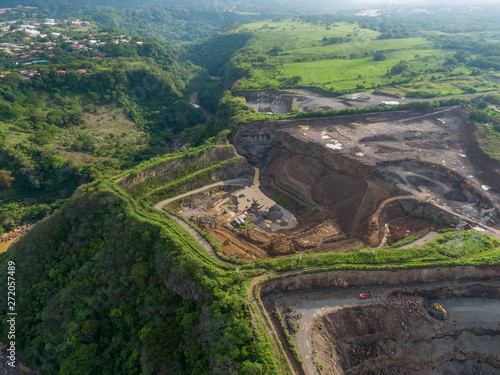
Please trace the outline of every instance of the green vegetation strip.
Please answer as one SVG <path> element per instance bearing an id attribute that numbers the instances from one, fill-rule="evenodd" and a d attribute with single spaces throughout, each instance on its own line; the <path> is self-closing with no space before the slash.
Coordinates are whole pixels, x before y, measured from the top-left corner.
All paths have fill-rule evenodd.
<path id="1" fill-rule="evenodd" d="M 214 173 L 218 171 L 224 172 L 224 168 L 225 168 L 232 163 L 240 161 L 244 158 L 237 156 L 219 163 L 215 163 L 204 169 L 198 171 L 188 176 L 179 178 L 176 180 L 168 183 L 159 189 L 148 194 L 143 198 L 150 203 L 155 203 L 179 195 L 187 190 L 191 190 L 202 187 L 214 182 Z M 189 185 L 189 189 L 185 188 Z M 220 178 L 222 181 L 224 178 Z"/>
<path id="2" fill-rule="evenodd" d="M 162 226 L 166 226 L 174 235 L 176 235 L 182 244 L 201 260 L 206 263 L 213 266 L 229 269 L 233 267 L 225 266 L 209 255 L 194 238 L 185 232 L 177 223 L 166 216 L 151 210 L 146 210 L 138 205 L 128 194 L 123 191 L 115 184 L 109 182 L 108 184 L 109 190 L 122 199 L 124 199 L 131 212 L 135 215 L 139 216 L 141 219 L 158 224 Z"/>
<path id="3" fill-rule="evenodd" d="M 282 272 L 294 270 L 305 270 L 309 272 L 322 271 L 333 269 L 390 269 L 413 268 L 466 265 L 493 264 L 499 261 L 498 252 L 493 251 L 500 246 L 500 241 L 474 232 L 450 232 L 442 235 L 427 244 L 406 249 L 387 247 L 375 249 L 360 249 L 347 253 L 324 253 L 320 254 L 308 253 L 280 258 L 276 258 L 256 261 L 251 264 L 242 266 L 242 269 L 251 268 L 261 268 Z"/>

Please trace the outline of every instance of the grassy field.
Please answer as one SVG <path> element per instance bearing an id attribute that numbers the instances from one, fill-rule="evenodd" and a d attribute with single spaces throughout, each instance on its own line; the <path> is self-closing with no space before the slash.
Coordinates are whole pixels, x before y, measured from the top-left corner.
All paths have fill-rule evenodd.
<path id="1" fill-rule="evenodd" d="M 500 89 L 498 80 L 491 79 L 491 73 L 471 75 L 473 69 L 463 65 L 443 68 L 443 63 L 457 51 L 437 48 L 432 40 L 439 33 L 435 32 L 426 33 L 417 38 L 395 39 L 376 39 L 381 34 L 375 31 L 361 28 L 355 23 L 338 23 L 327 27 L 291 19 L 282 21 L 272 20 L 253 23 L 242 26 L 239 30 L 255 34 L 246 47 L 236 54 L 236 65 L 248 69 L 250 73 L 240 80 L 239 89 L 248 90 L 300 87 L 318 88 L 332 92 L 347 93 L 378 88 L 396 88 L 409 95 L 420 97 L 431 97 Z M 404 72 L 388 74 L 402 59 L 408 63 Z M 384 58 L 377 62 L 374 57 L 375 52 L 380 52 Z"/>
<path id="2" fill-rule="evenodd" d="M 481 148 L 485 153 L 493 159 L 500 160 L 500 109 L 496 106 L 492 106 L 485 111 L 493 119 L 498 123 L 490 124 L 480 123 L 476 123 L 478 129 L 476 137 Z"/>

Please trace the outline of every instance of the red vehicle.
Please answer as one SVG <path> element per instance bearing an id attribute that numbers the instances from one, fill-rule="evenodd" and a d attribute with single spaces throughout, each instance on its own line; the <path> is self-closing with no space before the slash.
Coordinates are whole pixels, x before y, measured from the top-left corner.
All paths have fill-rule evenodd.
<path id="1" fill-rule="evenodd" d="M 361 299 L 367 298 L 371 298 L 372 296 L 372 292 L 371 290 L 360 294 L 359 293 L 359 298 L 363 298 Z"/>

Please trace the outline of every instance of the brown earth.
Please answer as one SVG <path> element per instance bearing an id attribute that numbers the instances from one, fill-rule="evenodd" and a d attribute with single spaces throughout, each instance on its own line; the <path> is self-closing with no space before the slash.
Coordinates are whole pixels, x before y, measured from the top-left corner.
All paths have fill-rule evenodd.
<path id="1" fill-rule="evenodd" d="M 459 288 L 453 291 L 455 295 L 459 294 L 462 299 L 443 299 L 442 289 L 430 291 L 435 298 L 431 300 L 419 294 L 428 294 L 423 292 L 392 292 L 386 301 L 369 305 L 343 308 L 322 317 L 314 324 L 312 331 L 314 347 L 318 363 L 322 363 L 326 374 L 439 374 L 449 372 L 457 374 L 470 374 L 472 369 L 483 374 L 497 374 L 500 370 L 500 328 L 494 318 L 494 312 L 487 318 L 482 309 L 500 310 L 499 293 L 499 289 L 478 284 L 472 287 L 465 293 Z M 436 298 L 439 302 L 449 309 L 446 319 L 432 306 Z M 456 312 L 452 306 L 458 307 Z M 468 300 L 463 300 L 465 294 Z"/>
<path id="2" fill-rule="evenodd" d="M 414 219 L 403 218 L 401 219 L 397 219 L 392 221 L 388 224 L 389 228 L 390 235 L 387 240 L 387 245 L 391 245 L 405 238 L 410 234 L 420 232 L 431 227 L 432 227 L 436 230 L 443 229 L 445 228 L 443 226 L 426 220 L 420 219 Z"/>
<path id="3" fill-rule="evenodd" d="M 9 232 L 5 233 L 4 234 L 0 236 L 0 253 L 6 252 L 10 245 L 11 245 L 30 230 L 33 226 L 33 224 L 27 224 L 16 228 Z"/>
<path id="4" fill-rule="evenodd" d="M 262 210 L 249 195 L 243 198 L 245 208 L 250 212 L 244 229 L 233 228 L 229 223 L 243 214 L 241 205 L 228 195 L 207 198 L 203 211 L 195 209 L 187 216 L 221 241 L 225 254 L 251 260 L 304 252 L 350 251 L 358 247 L 377 247 L 393 244 L 415 233 L 427 234 L 429 228 L 439 229 L 446 228 L 472 229 L 500 239 L 500 162 L 490 158 L 481 151 L 475 138 L 476 126 L 467 120 L 467 114 L 461 107 L 452 107 L 425 114 L 400 111 L 330 118 L 257 122 L 241 125 L 233 138 L 235 149 L 252 165 L 260 169 L 260 190 L 298 219 L 296 226 L 280 219 L 280 214 Z"/>
<path id="5" fill-rule="evenodd" d="M 376 247 L 394 243 L 410 235 L 432 227 L 436 229 L 456 227 L 477 229 L 499 239 L 500 163 L 491 159 L 481 151 L 475 138 L 476 127 L 467 118 L 467 113 L 458 106 L 423 115 L 400 111 L 321 119 L 270 121 L 241 125 L 233 140 L 239 154 L 245 156 L 250 163 L 260 168 L 262 189 L 278 203 L 300 218 L 297 229 L 280 231 L 288 240 L 282 239 L 277 251 L 268 252 L 270 256 L 305 251 L 349 251 L 358 246 Z M 334 237 L 309 240 L 306 247 L 295 240 L 298 228 L 305 227 L 309 230 L 327 221 L 332 222 L 339 229 Z"/>

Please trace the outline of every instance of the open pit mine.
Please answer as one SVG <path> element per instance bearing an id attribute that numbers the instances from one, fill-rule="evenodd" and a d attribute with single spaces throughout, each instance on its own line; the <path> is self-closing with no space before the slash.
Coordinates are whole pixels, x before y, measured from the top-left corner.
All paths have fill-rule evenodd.
<path id="1" fill-rule="evenodd" d="M 182 195 L 182 201 L 175 206 L 177 212 L 212 234 L 221 243 L 225 256 L 253 260 L 307 252 L 348 252 L 360 247 L 379 247 L 393 244 L 415 233 L 417 239 L 402 247 L 422 245 L 437 237 L 442 229 L 474 231 L 500 239 L 500 163 L 482 152 L 476 138 L 476 128 L 462 107 L 453 107 L 422 115 L 401 111 L 332 118 L 257 122 L 240 125 L 232 140 L 238 154 L 245 157 L 248 164 L 227 174 L 231 179 Z M 500 374 L 500 265 L 397 270 L 343 270 L 285 275 L 255 284 L 256 306 L 262 306 L 272 327 L 270 335 L 280 341 L 295 374 L 437 374 Z M 176 201 L 177 197 L 161 203 Z"/>
<path id="2" fill-rule="evenodd" d="M 222 244 L 226 255 L 252 260 L 305 252 L 349 251 L 359 247 L 377 247 L 393 244 L 415 233 L 422 234 L 421 244 L 436 237 L 440 228 L 472 229 L 499 239 L 500 163 L 491 159 L 481 151 L 475 137 L 476 128 L 462 108 L 455 107 L 424 115 L 405 112 L 389 112 L 333 118 L 260 122 L 241 125 L 232 139 L 236 149 L 257 172 L 256 176 L 247 176 L 247 188 L 241 190 L 241 179 L 212 195 L 197 196 L 185 201 L 180 213 L 214 235 Z M 251 225 L 238 228 L 244 222 Z"/>

